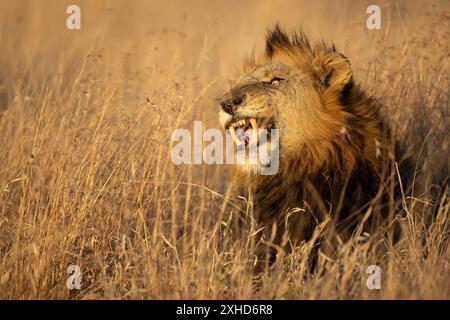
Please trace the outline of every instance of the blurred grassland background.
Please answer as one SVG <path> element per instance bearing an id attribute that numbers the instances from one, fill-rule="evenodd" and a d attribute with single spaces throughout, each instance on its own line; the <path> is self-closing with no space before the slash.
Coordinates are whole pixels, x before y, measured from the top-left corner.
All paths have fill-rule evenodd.
<path id="1" fill-rule="evenodd" d="M 449 85 L 450 5 L 448 1 L 200 1 L 102 1 L 0 1 L 0 298 L 123 299 L 208 298 L 377 299 L 450 298 L 449 204 L 446 190 L 449 165 Z M 411 153 L 419 156 L 418 171 L 423 176 L 420 194 L 405 195 L 404 205 L 396 211 L 404 232 L 400 242 L 394 246 L 389 239 L 376 238 L 360 245 L 356 240 L 341 244 L 336 258 L 323 261 L 312 275 L 306 266 L 309 244 L 304 244 L 278 261 L 273 271 L 256 278 L 251 270 L 254 258 L 252 230 L 242 230 L 238 235 L 231 226 L 238 215 L 247 214 L 245 200 L 232 193 L 229 184 L 230 167 L 225 165 L 173 165 L 170 159 L 171 135 L 175 128 L 193 128 L 193 120 L 203 120 L 206 128 L 218 128 L 216 96 L 228 88 L 230 78 L 238 74 L 243 60 L 249 53 L 263 50 L 265 32 L 277 22 L 289 30 L 303 29 L 312 39 L 331 41 L 351 60 L 356 81 L 383 103 L 385 115 Z M 365 269 L 372 264 L 380 264 L 382 272 L 382 290 L 367 290 Z M 81 267 L 82 289 L 69 291 L 66 286 L 67 268 L 71 263 Z M 368 30 L 366 7 L 378 3 L 382 14 L 382 30 Z M 81 30 L 67 30 L 66 7 L 76 3 L 81 9 Z M 439 203 L 433 203 L 433 194 L 444 193 Z"/>

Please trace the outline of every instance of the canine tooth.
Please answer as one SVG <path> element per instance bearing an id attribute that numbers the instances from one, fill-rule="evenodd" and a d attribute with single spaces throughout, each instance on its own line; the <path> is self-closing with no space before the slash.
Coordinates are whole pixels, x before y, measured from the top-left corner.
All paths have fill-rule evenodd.
<path id="1" fill-rule="evenodd" d="M 257 122 L 255 118 L 251 118 L 250 121 L 250 123 L 252 127 L 253 142 L 256 143 L 257 143 L 258 139 L 258 129 Z"/>
<path id="2" fill-rule="evenodd" d="M 258 129 L 257 122 L 255 118 L 251 118 L 250 121 L 250 123 L 253 129 L 256 130 Z"/>
<path id="3" fill-rule="evenodd" d="M 234 126 L 230 126 L 229 131 L 230 129 L 230 133 L 234 141 L 238 146 L 239 144 L 240 146 L 241 142 L 237 137 L 236 135 Z"/>

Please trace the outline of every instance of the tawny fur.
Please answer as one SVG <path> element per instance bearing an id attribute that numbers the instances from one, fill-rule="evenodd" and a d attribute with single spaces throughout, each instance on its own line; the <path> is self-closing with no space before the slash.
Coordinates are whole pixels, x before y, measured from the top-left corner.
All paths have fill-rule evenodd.
<path id="1" fill-rule="evenodd" d="M 222 111 L 221 119 L 238 119 L 244 117 L 264 117 L 274 119 L 276 128 L 280 129 L 280 169 L 276 175 L 263 176 L 241 167 L 236 167 L 237 183 L 241 192 L 250 192 L 249 197 L 253 202 L 255 218 L 265 228 L 260 243 L 271 243 L 275 246 L 284 247 L 289 240 L 301 241 L 309 238 L 316 224 L 331 216 L 337 228 L 349 232 L 368 207 L 384 197 L 379 196 L 385 180 L 391 169 L 390 165 L 394 151 L 389 129 L 379 114 L 380 105 L 355 84 L 349 60 L 332 46 L 322 43 L 312 46 L 303 33 L 295 33 L 289 36 L 277 26 L 267 36 L 265 53 L 259 58 L 250 57 L 245 63 L 243 75 L 239 76 L 231 89 L 223 97 L 224 102 L 240 95 L 246 99 L 226 114 Z M 379 201 L 379 209 L 374 216 L 382 211 L 383 202 Z"/>

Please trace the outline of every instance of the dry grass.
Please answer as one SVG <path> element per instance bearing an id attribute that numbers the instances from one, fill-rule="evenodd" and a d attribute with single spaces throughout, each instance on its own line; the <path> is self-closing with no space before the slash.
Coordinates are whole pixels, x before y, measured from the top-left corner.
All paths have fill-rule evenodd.
<path id="1" fill-rule="evenodd" d="M 169 298 L 304 298 L 308 299 L 379 298 L 450 298 L 449 202 L 446 194 L 439 203 L 432 203 L 437 190 L 445 191 L 449 162 L 449 9 L 447 1 L 381 3 L 383 31 L 368 31 L 365 27 L 367 3 L 350 1 L 282 2 L 248 1 L 243 5 L 233 1 L 212 2 L 186 1 L 141 2 L 135 1 L 78 1 L 82 11 L 82 31 L 69 31 L 65 27 L 67 1 L 27 2 L 1 0 L 0 109 L 0 298 L 78 298 L 164 299 Z M 394 246 L 389 238 L 376 237 L 361 245 L 355 240 L 339 245 L 335 260 L 322 259 L 313 275 L 306 266 L 311 243 L 303 244 L 277 262 L 273 271 L 256 279 L 251 271 L 254 246 L 251 228 L 237 234 L 232 226 L 237 216 L 247 214 L 245 200 L 231 194 L 227 184 L 229 171 L 227 166 L 174 166 L 170 160 L 170 135 L 175 128 L 191 128 L 193 119 L 202 119 L 208 127 L 218 127 L 214 96 L 227 86 L 227 80 L 250 50 L 261 48 L 265 29 L 277 21 L 291 28 L 301 25 L 310 35 L 331 40 L 352 60 L 357 80 L 385 104 L 386 115 L 414 154 L 419 155 L 418 174 L 423 177 L 414 194 L 404 194 L 404 203 L 394 211 L 404 232 L 400 241 Z M 66 287 L 66 270 L 69 264 L 78 264 L 83 274 L 82 290 L 69 291 Z M 377 263 L 382 269 L 382 289 L 373 291 L 366 288 L 366 266 Z"/>

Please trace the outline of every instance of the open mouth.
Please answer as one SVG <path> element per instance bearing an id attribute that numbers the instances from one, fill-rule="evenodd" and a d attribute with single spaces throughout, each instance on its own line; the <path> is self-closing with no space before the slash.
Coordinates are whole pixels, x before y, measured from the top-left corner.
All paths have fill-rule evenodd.
<path id="1" fill-rule="evenodd" d="M 238 146 L 243 144 L 247 145 L 250 144 L 254 144 L 258 145 L 261 138 L 261 134 L 267 134 L 267 140 L 270 139 L 270 129 L 274 129 L 274 123 L 273 119 L 261 118 L 243 118 L 239 119 L 233 118 L 226 123 L 225 128 L 229 130 L 234 142 Z"/>

